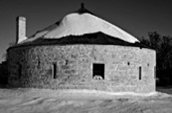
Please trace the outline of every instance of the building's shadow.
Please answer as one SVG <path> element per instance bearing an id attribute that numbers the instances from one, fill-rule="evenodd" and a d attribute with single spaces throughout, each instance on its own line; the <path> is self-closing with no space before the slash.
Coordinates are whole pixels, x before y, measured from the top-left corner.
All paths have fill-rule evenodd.
<path id="1" fill-rule="evenodd" d="M 7 88 L 8 84 L 8 76 L 7 65 L 7 61 L 2 61 L 4 62 L 0 63 L 0 88 Z"/>
<path id="2" fill-rule="evenodd" d="M 172 96 L 172 85 L 168 86 L 158 86 L 156 87 L 156 91 L 164 93 L 171 94 Z"/>

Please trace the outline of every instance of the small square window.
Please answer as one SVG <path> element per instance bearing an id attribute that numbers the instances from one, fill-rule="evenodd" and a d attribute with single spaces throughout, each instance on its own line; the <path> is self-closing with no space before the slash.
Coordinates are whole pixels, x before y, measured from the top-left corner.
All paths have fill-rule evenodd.
<path id="1" fill-rule="evenodd" d="M 130 62 L 126 63 L 129 65 L 130 65 Z"/>
<path id="2" fill-rule="evenodd" d="M 100 64 L 97 63 L 93 64 L 93 78 L 97 80 L 101 80 L 104 79 L 104 64 Z"/>
<path id="3" fill-rule="evenodd" d="M 149 63 L 147 65 L 149 68 Z"/>

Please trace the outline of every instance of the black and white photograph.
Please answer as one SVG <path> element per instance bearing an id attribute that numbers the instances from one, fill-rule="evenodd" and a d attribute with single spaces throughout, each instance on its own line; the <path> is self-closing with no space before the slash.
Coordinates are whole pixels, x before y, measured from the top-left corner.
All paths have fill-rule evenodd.
<path id="1" fill-rule="evenodd" d="M 0 113 L 172 113 L 172 1 L 168 0 L 0 0 Z"/>

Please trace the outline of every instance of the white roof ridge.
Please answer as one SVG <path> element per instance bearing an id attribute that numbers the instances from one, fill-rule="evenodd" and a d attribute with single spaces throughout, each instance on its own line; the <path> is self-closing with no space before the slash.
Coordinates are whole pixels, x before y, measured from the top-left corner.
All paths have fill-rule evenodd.
<path id="1" fill-rule="evenodd" d="M 34 34 L 33 37 L 31 37 L 22 42 L 22 43 L 27 42 L 31 42 L 38 38 L 42 37 L 46 39 L 57 39 L 68 36 L 72 35 L 75 36 L 81 36 L 81 35 L 94 33 L 101 32 L 105 34 L 125 41 L 128 42 L 132 43 L 139 42 L 139 40 L 119 27 L 108 22 L 88 12 L 80 13 L 75 12 L 67 15 L 60 21 L 58 25 L 56 23 L 50 26 L 49 25 L 50 29 L 48 29 L 48 27 Z M 54 25 L 55 26 L 53 29 L 50 27 Z"/>
<path id="2" fill-rule="evenodd" d="M 104 33 L 113 37 L 118 38 L 131 43 L 139 42 L 136 38 L 120 28 L 102 19 L 88 13 L 79 14 L 77 13 L 72 13 L 67 15 L 62 19 L 62 20 L 60 24 L 57 28 L 50 31 L 43 37 L 48 38 L 59 38 L 71 35 L 81 35 L 85 34 L 98 32 L 100 31 Z"/>

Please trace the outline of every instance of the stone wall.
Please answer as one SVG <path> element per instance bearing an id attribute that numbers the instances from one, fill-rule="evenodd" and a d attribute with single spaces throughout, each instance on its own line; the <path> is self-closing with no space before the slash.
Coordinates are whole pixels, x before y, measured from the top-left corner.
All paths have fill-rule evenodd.
<path id="1" fill-rule="evenodd" d="M 154 71 L 156 63 L 156 57 L 155 51 L 148 49 L 136 47 L 130 47 L 110 45 L 83 45 L 66 45 L 61 46 L 57 45 L 45 46 L 25 47 L 11 48 L 8 52 L 8 67 L 10 74 L 9 82 L 12 86 L 23 87 L 51 88 L 54 89 L 90 89 L 103 90 L 117 92 L 128 92 L 128 91 L 144 93 L 155 91 L 155 78 Z M 104 79 L 97 80 L 93 78 L 93 63 L 104 64 Z M 141 67 L 141 74 L 139 71 L 139 67 Z"/>

